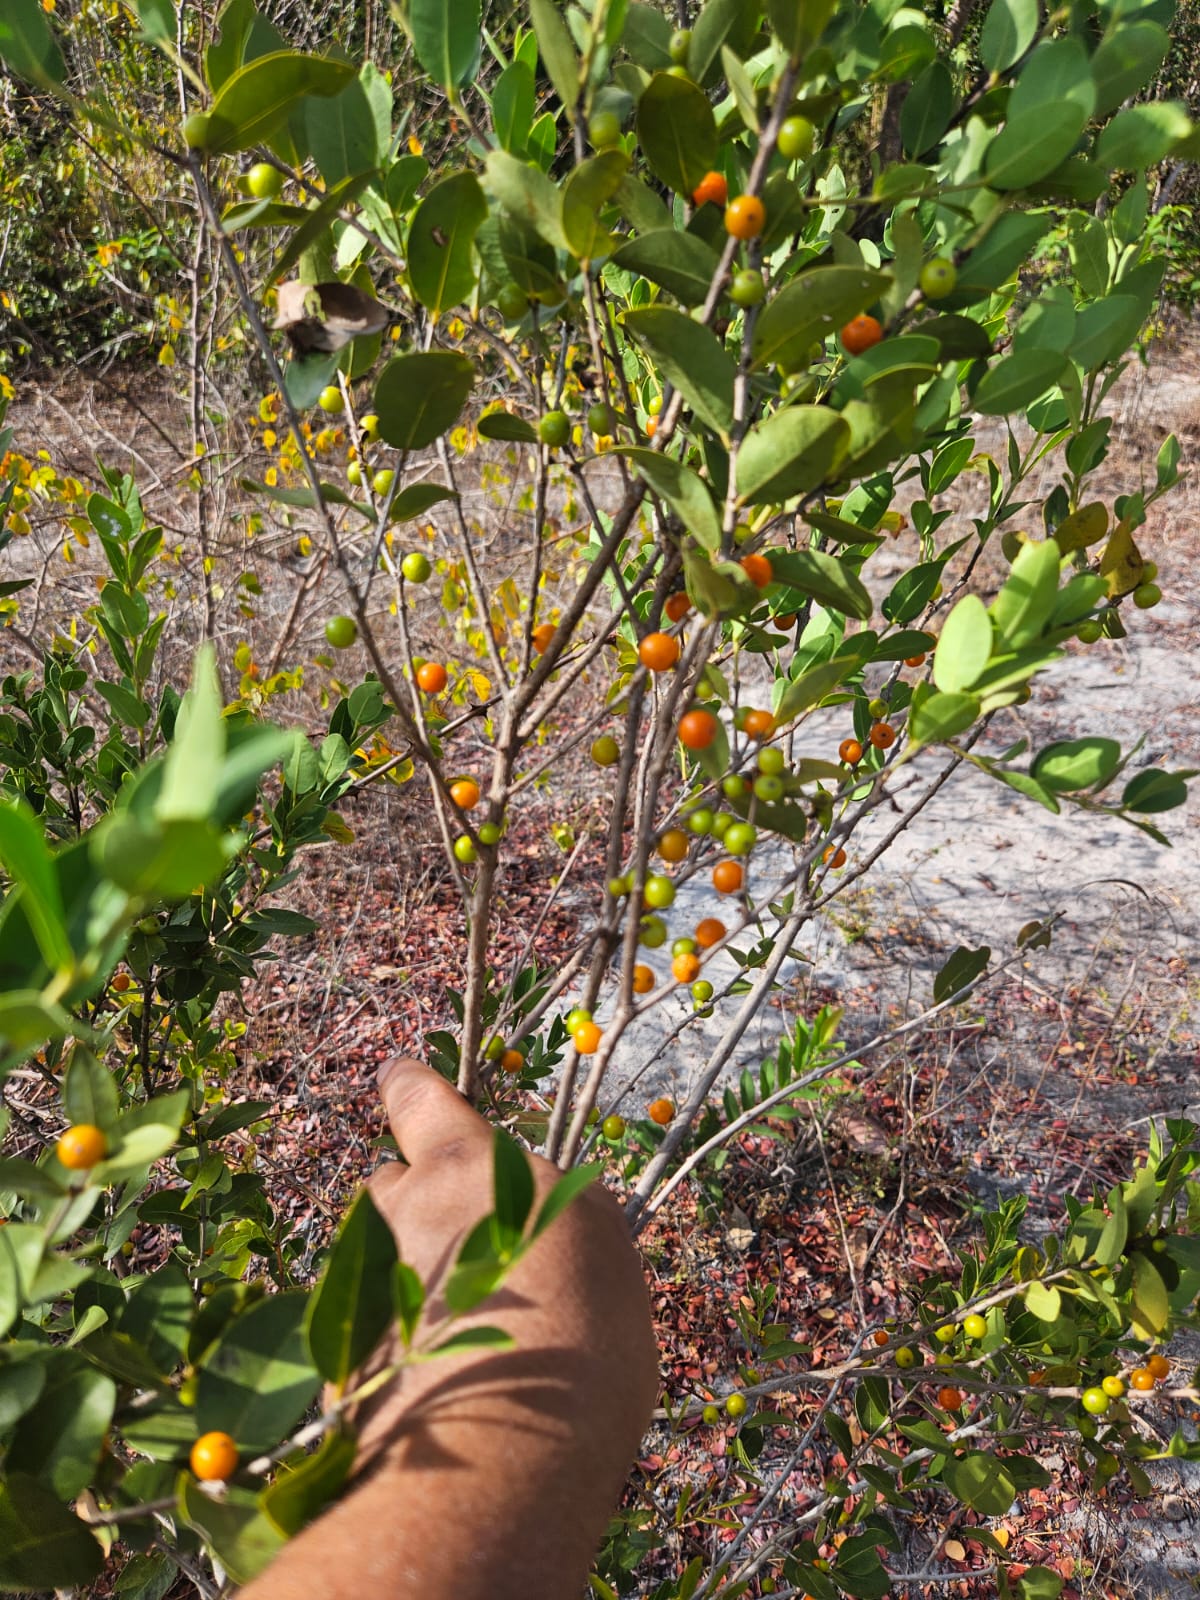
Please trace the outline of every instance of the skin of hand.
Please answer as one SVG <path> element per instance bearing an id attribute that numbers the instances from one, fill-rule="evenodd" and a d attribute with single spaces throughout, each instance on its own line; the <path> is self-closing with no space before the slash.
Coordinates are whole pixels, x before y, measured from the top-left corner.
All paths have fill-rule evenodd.
<path id="1" fill-rule="evenodd" d="M 241 1596 L 252 1600 L 576 1600 L 657 1398 L 658 1364 L 645 1282 L 619 1206 L 597 1181 L 570 1203 L 482 1306 L 455 1326 L 500 1325 L 515 1341 L 513 1348 L 441 1358 L 407 1369 L 353 1418 L 361 1442 L 355 1477 L 343 1497 L 292 1540 Z M 369 1181 L 372 1198 L 394 1231 L 401 1257 L 418 1271 L 431 1296 L 424 1316 L 434 1322 L 445 1314 L 437 1288 L 470 1228 L 492 1209 L 492 1129 L 442 1077 L 415 1060 L 399 1057 L 379 1072 L 383 1099 L 403 1160 L 380 1168 Z M 548 1161 L 532 1157 L 536 1208 L 561 1173 Z M 397 1347 L 386 1341 L 366 1371 L 396 1357 Z"/>

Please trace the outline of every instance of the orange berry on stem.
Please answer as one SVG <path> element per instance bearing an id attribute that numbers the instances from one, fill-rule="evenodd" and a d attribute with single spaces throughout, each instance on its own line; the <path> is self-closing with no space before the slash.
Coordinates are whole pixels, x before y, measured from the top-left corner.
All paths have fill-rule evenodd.
<path id="1" fill-rule="evenodd" d="M 926 657 L 926 653 L 920 653 L 914 656 L 904 659 L 904 665 L 911 668 L 918 668 L 924 664 Z"/>
<path id="2" fill-rule="evenodd" d="M 688 835 L 679 829 L 669 829 L 658 840 L 658 852 L 663 859 L 672 863 L 681 862 L 687 855 L 690 842 Z"/>
<path id="3" fill-rule="evenodd" d="M 840 760 L 851 766 L 857 765 L 862 759 L 864 752 L 861 742 L 854 738 L 848 738 L 839 745 L 838 751 Z"/>
<path id="4" fill-rule="evenodd" d="M 648 965 L 639 964 L 634 967 L 632 977 L 632 988 L 635 993 L 641 994 L 650 992 L 654 986 L 654 973 Z"/>
<path id="5" fill-rule="evenodd" d="M 747 241 L 756 237 L 763 231 L 766 219 L 765 207 L 759 198 L 747 195 L 739 195 L 728 203 L 725 212 L 725 230 L 738 240 Z"/>
<path id="6" fill-rule="evenodd" d="M 717 719 L 712 713 L 704 709 L 697 708 L 689 711 L 681 718 L 678 727 L 678 736 L 681 742 L 687 749 L 699 751 L 708 748 L 716 738 L 719 726 Z"/>
<path id="7" fill-rule="evenodd" d="M 55 1149 L 58 1159 L 63 1166 L 72 1171 L 89 1171 L 103 1160 L 108 1150 L 108 1139 L 100 1128 L 92 1124 L 80 1123 L 67 1128 L 57 1141 Z"/>
<path id="8" fill-rule="evenodd" d="M 664 607 L 664 611 L 670 622 L 677 622 L 687 615 L 691 608 L 691 603 L 686 591 L 681 590 L 672 593 L 667 597 Z"/>
<path id="9" fill-rule="evenodd" d="M 237 1446 L 231 1436 L 221 1431 L 211 1431 L 197 1438 L 192 1447 L 189 1459 L 192 1471 L 200 1481 L 223 1481 L 228 1479 L 236 1469 L 238 1458 Z"/>
<path id="10" fill-rule="evenodd" d="M 769 558 L 762 554 L 753 553 L 741 558 L 739 565 L 756 588 L 763 589 L 770 585 L 773 580 L 773 570 Z"/>
<path id="11" fill-rule="evenodd" d="M 602 1031 L 594 1021 L 588 1020 L 580 1023 L 574 1031 L 572 1036 L 577 1052 L 581 1055 L 589 1055 L 595 1053 L 599 1046 L 602 1036 Z"/>
<path id="12" fill-rule="evenodd" d="M 436 662 L 425 662 L 417 669 L 416 680 L 420 690 L 430 694 L 438 694 L 444 691 L 448 683 L 448 675 L 444 666 Z"/>
<path id="13" fill-rule="evenodd" d="M 654 632 L 647 635 L 639 644 L 639 658 L 643 666 L 652 672 L 659 673 L 672 669 L 678 661 L 681 651 L 679 639 L 661 632 Z"/>
<path id="14" fill-rule="evenodd" d="M 775 731 L 775 720 L 771 713 L 764 710 L 751 709 L 744 713 L 742 724 L 743 731 L 752 739 L 761 740 L 769 738 Z"/>
<path id="15" fill-rule="evenodd" d="M 830 846 L 823 852 L 822 861 L 836 869 L 841 868 L 845 864 L 847 857 L 844 848 Z"/>
<path id="16" fill-rule="evenodd" d="M 545 652 L 556 630 L 553 624 L 546 622 L 535 627 L 531 636 L 532 645 L 535 653 L 540 655 Z"/>
<path id="17" fill-rule="evenodd" d="M 871 728 L 868 734 L 868 739 L 871 745 L 878 749 L 887 749 L 895 742 L 896 734 L 894 729 L 886 722 L 877 722 Z"/>
<path id="18" fill-rule="evenodd" d="M 697 925 L 694 934 L 696 943 L 703 949 L 708 949 L 716 945 L 726 936 L 727 930 L 725 924 L 715 917 L 703 918 Z"/>
<path id="19" fill-rule="evenodd" d="M 707 203 L 725 205 L 728 197 L 728 185 L 724 174 L 710 169 L 693 191 L 692 198 L 695 205 L 701 206 Z"/>
<path id="20" fill-rule="evenodd" d="M 1164 1381 L 1171 1371 L 1171 1362 L 1164 1355 L 1156 1352 L 1147 1359 L 1145 1366 L 1156 1381 Z"/>
<path id="21" fill-rule="evenodd" d="M 1137 1391 L 1150 1391 L 1154 1386 L 1155 1381 L 1154 1374 L 1144 1367 L 1139 1367 L 1132 1370 L 1129 1375 L 1130 1386 Z"/>
<path id="22" fill-rule="evenodd" d="M 664 1098 L 660 1098 L 652 1101 L 648 1108 L 648 1115 L 652 1121 L 661 1126 L 666 1126 L 671 1122 L 675 1114 L 675 1106 L 671 1100 Z"/>
<path id="23" fill-rule="evenodd" d="M 481 795 L 478 783 L 473 778 L 462 778 L 451 784 L 449 790 L 450 796 L 456 806 L 462 810 L 469 810 L 478 805 Z"/>
<path id="24" fill-rule="evenodd" d="M 732 860 L 722 860 L 715 865 L 712 871 L 712 882 L 720 894 L 734 894 L 741 889 L 744 879 L 744 872 L 740 863 Z"/>
<path id="25" fill-rule="evenodd" d="M 697 978 L 701 970 L 701 963 L 699 957 L 694 954 L 684 953 L 674 957 L 672 963 L 672 972 L 677 981 L 684 983 L 690 983 Z"/>
<path id="26" fill-rule="evenodd" d="M 960 1409 L 963 1397 L 958 1389 L 950 1386 L 946 1386 L 938 1390 L 938 1404 L 944 1409 L 952 1411 Z"/>
<path id="27" fill-rule="evenodd" d="M 868 314 L 859 314 L 850 320 L 841 330 L 841 341 L 848 354 L 859 355 L 879 343 L 883 336 L 882 326 L 876 318 Z"/>
<path id="28" fill-rule="evenodd" d="M 515 1048 L 507 1048 L 502 1054 L 500 1060 L 500 1066 L 503 1071 L 510 1073 L 517 1073 L 523 1069 L 525 1058 L 521 1051 Z"/>

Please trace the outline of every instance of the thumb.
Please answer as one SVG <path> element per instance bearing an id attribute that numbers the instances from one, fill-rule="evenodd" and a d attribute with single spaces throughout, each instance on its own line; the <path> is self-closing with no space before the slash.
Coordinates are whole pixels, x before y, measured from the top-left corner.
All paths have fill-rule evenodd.
<path id="1" fill-rule="evenodd" d="M 380 1090 L 391 1129 L 404 1161 L 415 1169 L 445 1158 L 487 1152 L 493 1139 L 490 1127 L 447 1080 L 426 1065 L 410 1057 L 397 1057 L 386 1063 L 377 1074 Z"/>

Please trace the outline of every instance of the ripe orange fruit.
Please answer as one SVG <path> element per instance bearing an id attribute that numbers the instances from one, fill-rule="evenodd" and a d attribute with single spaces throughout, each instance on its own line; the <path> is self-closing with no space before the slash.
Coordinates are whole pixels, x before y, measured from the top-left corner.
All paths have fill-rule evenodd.
<path id="1" fill-rule="evenodd" d="M 654 986 L 654 975 L 652 970 L 649 966 L 642 964 L 636 964 L 633 970 L 632 979 L 632 990 L 639 995 L 650 992 Z"/>
<path id="2" fill-rule="evenodd" d="M 926 653 L 922 652 L 912 657 L 904 659 L 904 665 L 911 668 L 917 668 L 923 665 L 926 659 Z"/>
<path id="3" fill-rule="evenodd" d="M 663 833 L 658 842 L 658 852 L 665 861 L 677 863 L 683 860 L 687 855 L 690 841 L 687 834 L 679 829 L 670 829 Z"/>
<path id="4" fill-rule="evenodd" d="M 1153 1373 L 1144 1367 L 1139 1367 L 1132 1370 L 1129 1375 L 1129 1381 L 1132 1388 L 1137 1391 L 1149 1391 L 1154 1387 L 1155 1379 Z"/>
<path id="5" fill-rule="evenodd" d="M 830 846 L 823 852 L 822 861 L 836 869 L 841 867 L 845 864 L 847 857 L 844 848 Z"/>
<path id="6" fill-rule="evenodd" d="M 883 337 L 882 326 L 876 318 L 868 314 L 859 314 L 850 320 L 841 330 L 841 341 L 848 354 L 859 355 L 877 344 Z"/>
<path id="7" fill-rule="evenodd" d="M 896 735 L 894 730 L 887 722 L 878 722 L 873 724 L 868 734 L 868 739 L 871 745 L 878 749 L 888 749 L 895 741 Z"/>
<path id="8" fill-rule="evenodd" d="M 534 652 L 539 655 L 545 652 L 556 630 L 554 625 L 548 622 L 537 625 L 532 632 L 531 639 Z"/>
<path id="9" fill-rule="evenodd" d="M 698 206 L 708 203 L 725 205 L 728 197 L 728 185 L 724 175 L 716 171 L 708 171 L 693 191 L 692 195 L 693 203 Z"/>
<path id="10" fill-rule="evenodd" d="M 588 1020 L 580 1023 L 574 1031 L 572 1036 L 577 1052 L 581 1055 L 589 1055 L 597 1051 L 602 1037 L 602 1031 L 594 1021 Z"/>
<path id="11" fill-rule="evenodd" d="M 651 632 L 639 644 L 639 658 L 643 666 L 652 672 L 658 673 L 668 671 L 676 665 L 681 652 L 680 642 L 676 637 L 660 632 Z"/>
<path id="12" fill-rule="evenodd" d="M 887 1331 L 881 1329 L 874 1332 L 873 1336 L 873 1340 L 876 1345 L 880 1347 L 886 1346 L 889 1342 L 890 1337 Z"/>
<path id="13" fill-rule="evenodd" d="M 504 1050 L 500 1058 L 500 1069 L 509 1073 L 519 1073 L 523 1068 L 525 1059 L 523 1054 L 519 1049 L 509 1048 Z"/>
<path id="14" fill-rule="evenodd" d="M 111 987 L 117 992 L 121 993 L 125 992 L 130 988 L 132 980 L 128 973 L 123 971 L 115 974 L 111 981 Z"/>
<path id="15" fill-rule="evenodd" d="M 775 719 L 769 711 L 752 709 L 745 712 L 742 721 L 742 729 L 751 739 L 760 740 L 769 738 L 775 731 Z"/>
<path id="16" fill-rule="evenodd" d="M 852 766 L 857 765 L 864 753 L 863 747 L 860 741 L 854 738 L 848 738 L 839 745 L 839 758 L 845 763 Z"/>
<path id="17" fill-rule="evenodd" d="M 959 1390 L 951 1386 L 946 1386 L 938 1390 L 938 1404 L 944 1409 L 952 1411 L 960 1409 L 963 1398 Z"/>
<path id="18" fill-rule="evenodd" d="M 684 953 L 674 957 L 672 963 L 672 972 L 677 981 L 684 983 L 690 983 L 698 977 L 701 970 L 700 958 L 696 954 Z"/>
<path id="19" fill-rule="evenodd" d="M 703 949 L 708 949 L 716 945 L 726 936 L 727 930 L 725 924 L 719 919 L 712 917 L 702 919 L 697 925 L 694 934 L 696 943 Z"/>
<path id="20" fill-rule="evenodd" d="M 416 680 L 420 690 L 430 694 L 438 694 L 446 689 L 448 682 L 448 675 L 444 665 L 434 662 L 425 662 L 417 669 Z"/>
<path id="21" fill-rule="evenodd" d="M 650 1103 L 648 1107 L 648 1114 L 651 1120 L 661 1126 L 666 1126 L 671 1122 L 675 1114 L 675 1107 L 672 1101 L 666 1098 L 659 1098 Z"/>
<path id="22" fill-rule="evenodd" d="M 741 889 L 744 878 L 743 867 L 735 860 L 722 860 L 715 865 L 712 871 L 712 882 L 720 894 L 734 894 Z"/>
<path id="23" fill-rule="evenodd" d="M 478 783 L 473 778 L 462 778 L 451 784 L 449 790 L 450 796 L 456 806 L 462 810 L 469 810 L 478 805 L 481 796 Z"/>
<path id="24" fill-rule="evenodd" d="M 189 1457 L 191 1468 L 196 1477 L 203 1481 L 222 1481 L 228 1479 L 236 1469 L 238 1458 L 237 1446 L 231 1436 L 221 1431 L 211 1431 L 199 1437 L 193 1445 Z"/>
<path id="25" fill-rule="evenodd" d="M 770 585 L 773 580 L 773 570 L 769 558 L 759 553 L 753 553 L 741 558 L 739 565 L 756 588 L 763 589 Z"/>
<path id="26" fill-rule="evenodd" d="M 671 622 L 679 622 L 691 609 L 690 599 L 685 590 L 679 590 L 674 592 L 667 597 L 664 607 L 665 614 Z"/>
<path id="27" fill-rule="evenodd" d="M 1156 1352 L 1149 1357 L 1144 1365 L 1156 1381 L 1164 1381 L 1171 1371 L 1171 1361 L 1160 1353 Z"/>
<path id="28" fill-rule="evenodd" d="M 100 1128 L 90 1124 L 77 1124 L 67 1129 L 56 1141 L 56 1153 L 61 1164 L 69 1170 L 88 1171 L 104 1159 L 108 1149 L 107 1137 Z"/>
<path id="29" fill-rule="evenodd" d="M 711 745 L 716 737 L 719 725 L 716 717 L 710 712 L 704 709 L 693 709 L 684 714 L 678 725 L 678 736 L 682 745 L 691 750 L 702 750 Z"/>
<path id="30" fill-rule="evenodd" d="M 740 240 L 747 241 L 756 237 L 763 231 L 766 219 L 765 208 L 761 200 L 754 196 L 740 195 L 730 201 L 725 210 L 725 228 L 727 233 Z"/>

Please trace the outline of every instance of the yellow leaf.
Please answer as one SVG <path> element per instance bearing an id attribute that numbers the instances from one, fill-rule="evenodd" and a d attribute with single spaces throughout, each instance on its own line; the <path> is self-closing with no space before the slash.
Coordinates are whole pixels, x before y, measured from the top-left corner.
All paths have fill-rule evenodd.
<path id="1" fill-rule="evenodd" d="M 1109 597 L 1114 598 L 1127 594 L 1137 587 L 1142 580 L 1144 562 L 1132 537 L 1128 520 L 1122 520 L 1113 530 L 1100 561 L 1100 573 L 1106 580 Z"/>
<path id="2" fill-rule="evenodd" d="M 1008 1529 L 1002 1526 L 991 1530 L 994 1540 L 1000 1544 L 1002 1548 L 1007 1548 L 1011 1536 Z"/>
<path id="3" fill-rule="evenodd" d="M 964 1545 L 956 1539 L 947 1539 L 943 1545 L 943 1551 L 948 1560 L 960 1562 L 965 1561 L 967 1553 Z"/>
<path id="4" fill-rule="evenodd" d="M 1063 554 L 1089 547 L 1103 538 L 1108 530 L 1108 508 L 1101 502 L 1092 502 L 1069 515 L 1055 530 L 1054 538 Z"/>

